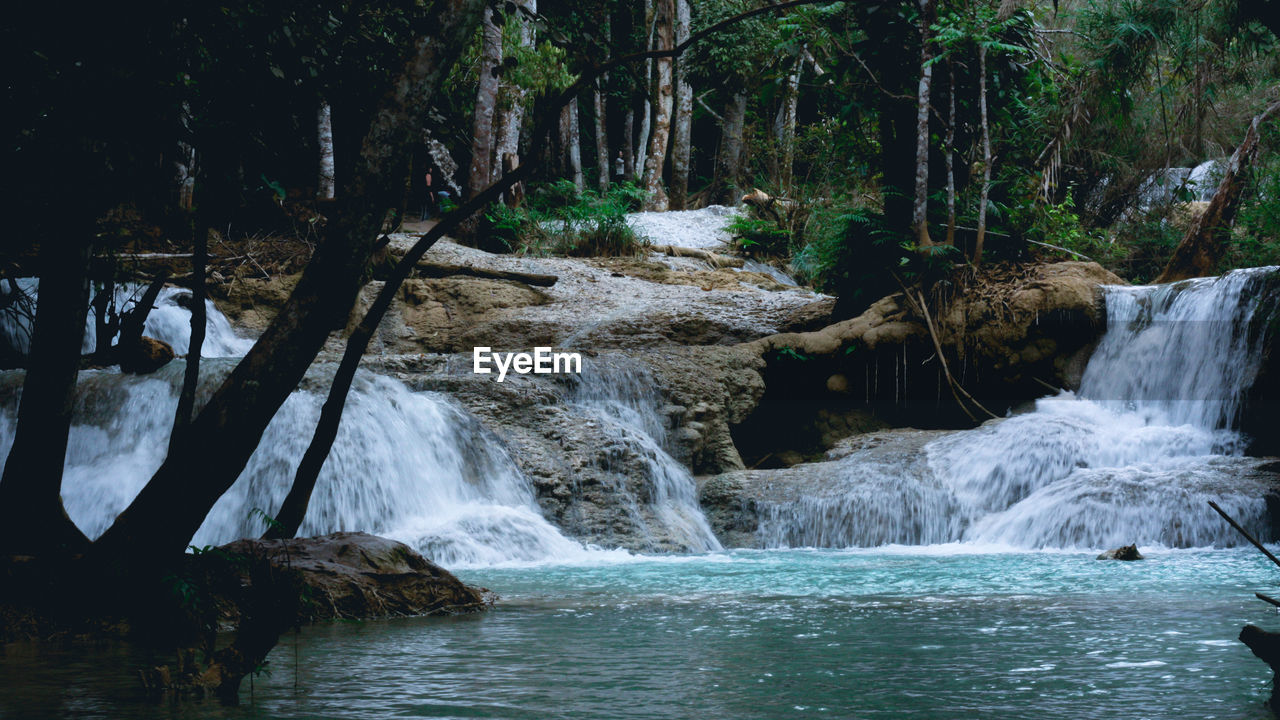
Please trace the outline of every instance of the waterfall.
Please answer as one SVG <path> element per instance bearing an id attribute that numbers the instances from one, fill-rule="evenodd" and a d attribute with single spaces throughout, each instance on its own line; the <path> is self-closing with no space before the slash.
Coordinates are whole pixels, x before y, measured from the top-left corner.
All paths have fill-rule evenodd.
<path id="1" fill-rule="evenodd" d="M 668 454 L 666 423 L 659 411 L 661 404 L 653 379 L 641 368 L 633 364 L 615 368 L 598 361 L 587 363 L 570 400 L 591 417 L 609 428 L 609 434 L 619 440 L 630 455 L 638 458 L 644 470 L 647 498 L 638 499 L 626 489 L 626 477 L 619 474 L 614 487 L 633 504 L 631 517 L 642 528 L 653 534 L 638 506 L 641 502 L 680 543 L 695 551 L 720 550 L 721 546 L 711 529 L 698 503 L 695 483 L 688 469 Z"/>
<path id="2" fill-rule="evenodd" d="M 498 440 L 455 402 L 435 393 L 414 393 L 397 380 L 361 371 L 352 387 L 338 436 L 316 486 L 301 534 L 310 535 L 345 530 L 362 530 L 402 540 L 438 562 L 451 566 L 575 558 L 586 550 L 563 536 L 539 514 L 528 482 Z M 101 369 L 81 373 L 63 483 L 63 494 L 68 514 L 91 539 L 100 535 L 141 489 L 163 460 L 182 375 L 182 361 L 176 361 L 152 376 L 131 376 Z M 197 546 L 219 544 L 265 531 L 263 513 L 274 514 L 284 499 L 316 423 L 334 366 L 316 367 L 270 422 L 259 446 L 232 488 L 216 504 L 191 542 Z M 0 406 L 0 455 L 6 455 L 12 442 L 16 402 Z M 200 394 L 206 399 L 232 366 L 229 361 L 208 363 Z M 0 373 L 0 387 L 20 385 L 21 372 Z"/>
<path id="3" fill-rule="evenodd" d="M 1265 497 L 1273 488 L 1258 468 L 1267 461 L 1242 456 L 1246 440 L 1237 429 L 1242 403 L 1261 365 L 1266 327 L 1273 321 L 1278 303 L 1276 268 L 1258 268 L 1168 285 L 1106 288 L 1108 328 L 1087 367 L 1079 394 L 1066 392 L 1039 400 L 1034 411 L 934 439 L 922 447 L 927 469 L 916 468 L 908 457 L 883 467 L 874 450 L 860 451 L 798 472 L 831 476 L 805 497 L 761 507 L 760 540 L 767 546 L 870 546 L 888 543 L 923 544 L 960 541 L 1032 548 L 1104 548 L 1133 543 L 1177 547 L 1237 545 L 1242 539 L 1206 506 L 1213 499 L 1257 535 L 1271 537 Z"/>
<path id="4" fill-rule="evenodd" d="M 38 279 L 22 278 L 15 281 L 16 293 L 9 283 L 0 283 L 0 357 L 7 353 L 22 356 L 28 352 L 38 293 Z M 193 296 L 189 290 L 173 287 L 163 287 L 160 292 L 144 326 L 143 334 L 169 344 L 178 356 L 185 355 L 189 349 L 191 312 L 187 307 Z M 242 356 L 255 341 L 237 336 L 226 317 L 206 298 L 206 336 L 201 349 L 201 357 L 225 357 Z M 145 286 L 133 283 L 121 283 L 114 288 L 113 299 L 119 314 L 132 309 L 145 291 Z M 86 318 L 86 327 L 81 351 L 88 354 L 96 349 L 95 319 L 91 308 Z"/>

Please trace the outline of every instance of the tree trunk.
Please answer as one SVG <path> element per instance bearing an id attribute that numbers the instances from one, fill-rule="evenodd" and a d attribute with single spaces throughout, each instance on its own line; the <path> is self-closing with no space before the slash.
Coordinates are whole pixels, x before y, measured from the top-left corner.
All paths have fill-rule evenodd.
<path id="1" fill-rule="evenodd" d="M 685 210 L 688 202 L 688 187 L 690 168 L 693 91 L 688 79 L 688 61 L 682 57 L 676 64 L 675 101 L 674 123 L 672 131 L 672 162 L 670 189 L 670 209 Z M 674 32 L 674 43 L 679 45 L 687 40 L 690 33 L 691 13 L 689 0 L 676 0 L 676 14 Z"/>
<path id="2" fill-rule="evenodd" d="M 624 137 L 622 145 L 624 172 L 625 179 L 635 179 L 635 155 L 633 147 L 635 129 L 634 125 L 635 113 L 634 108 L 628 107 L 625 115 L 624 124 Z"/>
<path id="3" fill-rule="evenodd" d="M 1213 274 L 1230 237 L 1230 231 L 1235 219 L 1251 167 L 1258 154 L 1261 125 L 1280 109 L 1280 101 L 1270 105 L 1252 120 L 1243 139 L 1227 163 L 1221 182 L 1204 212 L 1187 232 L 1156 282 L 1165 283 Z"/>
<path id="4" fill-rule="evenodd" d="M 501 86 L 506 102 L 498 111 L 496 148 L 490 175 L 490 182 L 501 176 L 505 167 L 518 165 L 520 161 L 519 149 L 525 111 L 526 91 L 514 83 L 503 82 Z M 533 48 L 536 41 L 534 26 L 523 13 L 516 12 L 521 24 L 519 43 L 523 48 Z M 506 193 L 503 198 L 508 205 L 514 207 L 517 197 L 523 197 L 523 192 L 513 188 L 512 192 Z M 516 4 L 536 14 L 537 8 L 537 0 L 522 0 Z"/>
<path id="5" fill-rule="evenodd" d="M 585 188 L 581 156 L 580 132 L 578 114 L 578 101 L 575 97 L 561 112 L 561 137 L 566 173 L 573 182 L 578 194 L 582 193 Z"/>
<path id="6" fill-rule="evenodd" d="M 494 123 L 498 90 L 500 86 L 499 73 L 502 62 L 502 27 L 494 23 L 494 12 L 491 7 L 486 12 L 482 26 L 482 39 L 478 86 L 473 121 L 472 154 L 467 189 L 468 197 L 473 196 L 489 185 L 493 172 L 492 158 L 495 150 Z"/>
<path id="7" fill-rule="evenodd" d="M 673 97 L 673 63 L 670 57 L 655 60 L 657 91 L 652 133 L 645 163 L 644 183 L 648 196 L 644 209 L 651 211 L 665 211 L 668 207 L 668 200 L 663 182 L 663 173 L 670 129 Z M 668 50 L 674 47 L 674 0 L 655 0 L 655 49 Z"/>
<path id="8" fill-rule="evenodd" d="M 604 94 L 601 88 L 605 78 L 601 78 L 601 83 L 593 91 L 593 98 L 595 121 L 595 134 L 598 178 L 597 179 L 597 188 L 601 194 L 607 193 L 609 187 L 611 174 L 607 128 L 606 102 Z"/>
<path id="9" fill-rule="evenodd" d="M 713 201 L 727 205 L 736 205 L 743 193 L 740 183 L 744 143 L 744 132 L 747 96 L 744 92 L 738 92 L 732 96 L 726 106 L 723 118 L 720 151 L 717 159 L 716 182 L 720 189 L 714 195 Z"/>
<path id="10" fill-rule="evenodd" d="M 649 146 L 652 126 L 652 116 L 654 109 L 651 104 L 651 98 L 654 92 L 654 61 L 648 58 L 645 62 L 644 83 L 641 106 L 641 122 L 634 152 L 635 164 L 633 171 L 633 179 L 643 181 L 641 174 L 647 163 L 647 150 Z M 655 2 L 661 2 L 666 0 L 645 0 L 645 22 L 647 27 L 645 50 L 655 50 L 655 35 L 658 19 Z"/>
<path id="11" fill-rule="evenodd" d="M 199 377 L 201 353 L 206 333 L 207 315 L 205 303 L 206 293 L 205 278 L 209 229 L 199 223 L 195 232 L 192 265 L 192 296 L 189 346 L 185 361 L 184 376 L 169 443 L 169 454 L 175 453 L 187 439 L 187 431 L 191 422 Z"/>
<path id="12" fill-rule="evenodd" d="M 973 255 L 973 265 L 981 265 L 986 229 L 987 206 L 991 185 L 991 173 L 993 161 L 991 149 L 986 82 L 986 49 L 985 45 L 979 45 L 979 94 L 980 118 L 983 141 L 983 183 L 980 195 L 979 205 L 978 224 Z"/>
<path id="13" fill-rule="evenodd" d="M 319 163 L 319 178 L 317 194 L 317 198 L 321 200 L 332 200 L 335 196 L 336 175 L 331 106 L 327 101 L 322 101 L 317 112 L 317 135 L 320 154 Z"/>
<path id="14" fill-rule="evenodd" d="M 948 220 L 945 243 L 949 246 L 954 246 L 957 220 L 956 211 L 956 190 L 954 166 L 954 148 L 955 142 L 956 108 L 955 96 L 956 91 L 954 65 L 948 57 L 948 89 L 949 111 L 946 139 L 945 158 L 947 174 L 947 204 Z"/>
<path id="15" fill-rule="evenodd" d="M 179 453 L 170 454 L 143 490 L 94 546 L 104 559 L 145 570 L 152 559 L 181 554 L 215 502 L 233 484 L 257 446 L 269 421 L 303 376 L 331 331 L 346 319 L 363 277 L 387 207 L 393 205 L 409 152 L 420 139 L 419 116 L 473 34 L 486 3 L 482 0 L 439 0 L 432 34 L 416 40 L 414 53 L 370 120 L 350 182 L 339 195 L 337 214 L 288 300 L 251 350 L 226 379 L 191 425 L 190 432 L 202 442 L 186 444 Z"/>
<path id="16" fill-rule="evenodd" d="M 792 70 L 788 75 L 784 86 L 781 104 L 775 117 L 774 132 L 781 158 L 778 162 L 778 180 L 784 194 L 791 195 L 794 166 L 796 117 L 798 102 L 798 91 L 805 60 L 802 54 L 796 57 Z"/>
<path id="17" fill-rule="evenodd" d="M 19 407 L 17 428 L 0 482 L 0 552 L 28 554 L 84 549 L 88 541 L 66 514 L 60 493 L 89 299 L 88 279 L 92 245 L 86 240 L 44 240 L 39 248 L 41 269 L 35 320 Z"/>
<path id="18" fill-rule="evenodd" d="M 916 143 L 914 197 L 912 213 L 912 229 L 916 237 L 918 247 L 925 248 L 934 244 L 929 236 L 927 221 L 929 169 L 929 119 L 932 66 L 929 62 L 932 56 L 931 47 L 931 26 L 936 15 L 936 0 L 920 0 L 921 14 L 920 26 L 921 34 L 921 66 L 916 105 Z"/>

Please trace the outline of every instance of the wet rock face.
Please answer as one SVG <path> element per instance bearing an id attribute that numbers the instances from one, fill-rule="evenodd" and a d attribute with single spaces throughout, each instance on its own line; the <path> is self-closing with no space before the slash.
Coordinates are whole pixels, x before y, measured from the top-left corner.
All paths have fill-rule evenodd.
<path id="1" fill-rule="evenodd" d="M 766 363 L 762 373 L 767 390 L 754 415 L 737 431 L 743 456 L 749 466 L 769 456 L 770 463 L 787 451 L 812 458 L 843 436 L 890 426 L 945 428 L 971 427 L 979 419 L 966 416 L 952 398 L 925 320 L 914 297 L 909 300 L 900 293 L 879 300 L 860 316 L 808 332 L 790 332 L 763 338 L 749 344 Z M 1077 388 L 1090 352 L 1106 326 L 1100 286 L 1124 282 L 1094 263 L 1070 262 L 1000 271 L 946 299 L 929 298 L 930 314 L 954 378 L 996 415 L 1058 388 Z M 801 327 L 824 307 L 820 305 L 794 315 L 790 323 Z"/>
<path id="2" fill-rule="evenodd" d="M 485 591 L 466 585 L 446 570 L 431 562 L 403 543 L 363 533 L 342 533 L 289 540 L 241 540 L 219 547 L 224 554 L 266 558 L 279 569 L 299 572 L 305 591 L 299 620 L 314 622 L 333 619 L 364 619 L 471 612 L 486 608 Z M 238 615 L 233 603 L 230 616 Z"/>

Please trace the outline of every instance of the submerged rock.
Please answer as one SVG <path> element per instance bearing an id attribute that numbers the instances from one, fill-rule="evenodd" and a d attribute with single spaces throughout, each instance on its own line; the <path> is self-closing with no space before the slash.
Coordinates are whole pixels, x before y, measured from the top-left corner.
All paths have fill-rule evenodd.
<path id="1" fill-rule="evenodd" d="M 360 532 L 339 532 L 323 536 L 285 540 L 240 540 L 217 548 L 224 554 L 233 556 L 265 557 L 276 567 L 298 573 L 305 590 L 299 620 L 311 622 L 334 619 L 364 619 L 476 612 L 489 605 L 485 591 L 464 584 L 448 571 L 431 562 L 405 544 Z M 228 617 L 234 619 L 240 614 L 231 597 Z"/>
<path id="2" fill-rule="evenodd" d="M 1135 561 L 1144 559 L 1135 544 L 1125 546 L 1109 550 L 1098 555 L 1096 559 L 1101 560 Z"/>

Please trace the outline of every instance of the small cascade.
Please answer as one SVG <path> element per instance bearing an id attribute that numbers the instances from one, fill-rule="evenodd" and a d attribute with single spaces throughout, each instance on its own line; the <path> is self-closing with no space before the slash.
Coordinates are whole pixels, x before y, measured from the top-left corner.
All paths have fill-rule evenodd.
<path id="1" fill-rule="evenodd" d="M 564 537 L 539 514 L 528 482 L 498 440 L 457 404 L 436 393 L 414 393 L 392 378 L 360 372 L 351 391 L 339 434 L 319 479 L 301 533 L 310 535 L 343 530 L 362 530 L 401 539 L 442 564 L 453 566 L 575 558 L 586 552 L 581 545 Z M 176 361 L 155 374 L 139 378 L 110 371 L 82 372 L 62 492 L 69 515 L 90 538 L 100 535 L 146 483 L 163 459 L 182 376 L 182 361 Z M 260 535 L 265 529 L 262 513 L 274 514 L 287 494 L 298 462 L 310 440 L 333 369 L 332 365 L 314 368 L 301 390 L 294 392 L 270 424 L 259 447 L 233 487 L 217 503 L 192 541 L 197 546 L 223 543 L 240 537 Z M 12 402 L 0 409 L 0 454 L 8 455 L 17 408 Z M 233 365 L 228 361 L 207 363 L 201 394 L 207 397 Z M 18 385 L 21 373 L 0 374 L 5 384 Z"/>
<path id="2" fill-rule="evenodd" d="M 817 464 L 819 476 L 808 475 L 794 500 L 787 502 L 766 502 L 759 509 L 758 534 L 764 547 L 871 547 L 889 544 L 924 545 L 954 541 L 962 530 L 956 499 L 920 462 L 887 462 L 855 454 L 829 463 Z"/>
<path id="3" fill-rule="evenodd" d="M 38 279 L 22 278 L 15 281 L 16 291 L 6 282 L 0 284 L 0 357 L 7 353 L 23 357 L 28 351 L 38 295 Z M 185 355 L 189 349 L 191 312 L 188 308 L 193 296 L 189 290 L 173 287 L 163 287 L 145 323 L 143 334 L 169 344 L 178 356 Z M 234 357 L 244 355 L 253 344 L 254 340 L 238 337 L 228 319 L 206 298 L 206 336 L 201 348 L 201 357 Z M 120 283 L 114 290 L 114 302 L 118 313 L 131 310 L 146 290 L 145 286 L 133 283 Z M 88 354 L 96 349 L 95 321 L 92 308 L 86 318 L 86 327 L 81 351 Z"/>
<path id="4" fill-rule="evenodd" d="M 630 498 L 634 505 L 643 504 L 663 526 L 666 531 L 674 535 L 681 544 L 695 551 L 718 550 L 722 547 L 710 528 L 697 500 L 696 486 L 688 469 L 672 457 L 664 448 L 667 439 L 666 424 L 659 411 L 660 401 L 653 379 L 647 373 L 632 365 L 615 369 L 600 361 L 585 364 L 571 401 L 610 429 L 609 434 L 623 444 L 628 455 L 638 458 L 643 465 L 648 498 Z M 643 528 L 646 522 L 639 507 L 633 507 L 631 516 Z M 625 483 L 621 477 L 615 489 L 625 492 Z"/>
<path id="5" fill-rule="evenodd" d="M 1276 268 L 1258 268 L 1164 286 L 1107 288 L 1108 329 L 1087 367 L 1079 396 L 1068 392 L 1039 400 L 1033 412 L 988 423 L 974 430 L 950 433 L 923 446 L 927 470 L 915 468 L 909 452 L 886 467 L 870 450 L 814 466 L 803 472 L 836 475 L 803 498 L 761 509 L 760 540 L 767 546 L 867 546 L 889 543 L 923 544 L 956 541 L 1034 548 L 1104 548 L 1132 543 L 1181 547 L 1237 545 L 1241 538 L 1206 506 L 1213 499 L 1257 535 L 1271 537 L 1265 497 L 1274 490 L 1259 467 L 1268 461 L 1242 456 L 1246 441 L 1237 430 L 1242 404 L 1262 361 L 1264 334 L 1280 303 Z"/>

